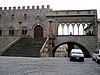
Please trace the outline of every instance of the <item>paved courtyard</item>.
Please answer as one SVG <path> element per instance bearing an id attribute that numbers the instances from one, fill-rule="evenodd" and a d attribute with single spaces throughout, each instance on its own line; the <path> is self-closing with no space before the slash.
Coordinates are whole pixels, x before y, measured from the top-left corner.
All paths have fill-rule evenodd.
<path id="1" fill-rule="evenodd" d="M 0 57 L 0 75 L 100 75 L 100 64 L 95 63 L 97 62 L 92 61 L 92 59 L 90 58 L 86 58 L 84 62 L 72 62 L 68 60 L 70 59 L 66 58 L 33 58 L 17 57 Z"/>

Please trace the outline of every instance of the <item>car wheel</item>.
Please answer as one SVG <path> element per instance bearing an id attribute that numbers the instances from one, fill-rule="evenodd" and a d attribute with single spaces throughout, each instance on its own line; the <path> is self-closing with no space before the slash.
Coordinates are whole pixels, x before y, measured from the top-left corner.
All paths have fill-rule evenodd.
<path id="1" fill-rule="evenodd" d="M 72 58 L 70 58 L 70 61 L 72 61 Z"/>
<path id="2" fill-rule="evenodd" d="M 84 62 L 84 58 L 81 58 L 81 62 Z"/>
<path id="3" fill-rule="evenodd" d="M 96 59 L 92 58 L 93 61 Z"/>

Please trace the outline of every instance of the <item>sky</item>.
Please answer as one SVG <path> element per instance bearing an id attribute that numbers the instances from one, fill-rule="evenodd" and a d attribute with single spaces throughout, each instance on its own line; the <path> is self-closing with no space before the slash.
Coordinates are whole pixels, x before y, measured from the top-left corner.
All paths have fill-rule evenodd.
<path id="1" fill-rule="evenodd" d="M 20 7 L 25 6 L 34 6 L 32 5 L 37 6 L 39 5 L 41 8 L 41 5 L 45 5 L 46 8 L 46 5 L 50 5 L 50 8 L 54 10 L 75 10 L 90 9 L 97 9 L 98 14 L 98 18 L 100 18 L 100 0 L 0 0 L 0 7 L 10 7 L 17 6 L 15 7 L 22 6 Z"/>

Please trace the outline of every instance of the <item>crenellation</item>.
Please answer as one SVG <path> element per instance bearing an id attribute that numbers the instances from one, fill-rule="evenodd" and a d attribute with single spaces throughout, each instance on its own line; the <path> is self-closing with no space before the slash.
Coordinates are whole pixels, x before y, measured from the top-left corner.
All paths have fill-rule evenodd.
<path id="1" fill-rule="evenodd" d="M 7 10 L 7 7 L 4 7 L 4 10 Z"/>
<path id="2" fill-rule="evenodd" d="M 17 10 L 21 9 L 21 7 L 20 6 L 16 7 L 15 6 L 13 7 L 8 7 L 9 8 L 7 9 L 7 7 L 1 7 L 0 6 L 0 10 L 13 10 Z M 27 8 L 24 7 L 26 6 L 22 6 L 22 9 L 22 10 L 27 9 L 25 10 L 30 9 L 35 9 L 39 10 L 37 9 L 44 9 L 45 8 L 43 4 L 41 7 L 41 8 L 38 6 L 35 8 L 35 6 L 32 6 L 32 8 L 29 7 L 31 6 L 27 6 Z M 50 7 L 51 6 L 47 5 L 47 9 L 50 9 Z"/>
<path id="3" fill-rule="evenodd" d="M 27 6 L 27 9 L 30 9 L 30 6 Z"/>
<path id="4" fill-rule="evenodd" d="M 50 5 L 47 5 L 47 9 L 50 9 Z"/>
<path id="5" fill-rule="evenodd" d="M 39 8 L 39 6 L 37 6 L 37 11 Z"/>
<path id="6" fill-rule="evenodd" d="M 21 9 L 20 5 L 19 7 L 18 5 L 18 10 Z"/>
<path id="7" fill-rule="evenodd" d="M 0 10 L 2 10 L 2 7 L 0 7 Z"/>
<path id="8" fill-rule="evenodd" d="M 35 9 L 35 6 L 32 6 L 32 9 Z"/>
<path id="9" fill-rule="evenodd" d="M 13 10 L 16 10 L 16 7 L 13 7 Z"/>
<path id="10" fill-rule="evenodd" d="M 11 10 L 11 8 L 10 6 L 8 10 Z"/>
<path id="11" fill-rule="evenodd" d="M 25 6 L 22 6 L 22 9 L 25 9 Z"/>
<path id="12" fill-rule="evenodd" d="M 44 9 L 44 5 L 42 5 L 42 9 Z"/>

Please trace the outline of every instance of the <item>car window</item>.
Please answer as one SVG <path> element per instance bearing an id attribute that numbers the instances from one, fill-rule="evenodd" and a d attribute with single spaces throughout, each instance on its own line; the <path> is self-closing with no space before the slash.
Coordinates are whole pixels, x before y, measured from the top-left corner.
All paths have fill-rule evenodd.
<path id="1" fill-rule="evenodd" d="M 71 52 L 74 54 L 82 54 L 84 53 L 76 52 Z"/>
<path id="2" fill-rule="evenodd" d="M 93 52 L 96 54 L 98 54 L 100 52 L 97 50 Z"/>

